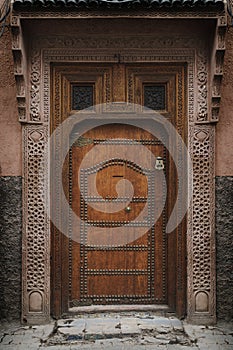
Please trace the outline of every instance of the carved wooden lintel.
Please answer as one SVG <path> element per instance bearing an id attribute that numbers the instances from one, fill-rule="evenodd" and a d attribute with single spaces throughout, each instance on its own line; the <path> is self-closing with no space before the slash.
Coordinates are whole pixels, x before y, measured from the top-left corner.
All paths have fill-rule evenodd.
<path id="1" fill-rule="evenodd" d="M 15 10 L 13 12 L 15 16 L 20 15 L 21 18 L 35 18 L 46 19 L 53 18 L 57 19 L 62 18 L 74 19 L 91 18 L 154 18 L 177 18 L 181 19 L 183 18 L 187 19 L 188 18 L 192 19 L 199 18 L 214 18 L 218 17 L 221 18 L 221 21 L 225 21 L 225 10 L 220 10 L 219 8 L 213 9 L 207 8 L 201 7 L 203 8 L 185 9 L 171 10 L 164 8 L 163 9 L 155 8 L 128 9 L 121 9 L 120 11 L 116 9 L 96 9 L 91 10 L 90 8 L 84 9 L 74 10 L 66 8 L 65 11 L 61 9 L 48 10 L 45 8 L 35 10 L 25 9 L 24 8 Z"/>
<path id="2" fill-rule="evenodd" d="M 28 92 L 26 81 L 25 69 L 27 65 L 23 44 L 23 37 L 20 24 L 22 19 L 31 19 L 40 17 L 42 19 L 57 18 L 55 19 L 64 18 L 70 19 L 75 18 L 106 18 L 114 16 L 119 17 L 160 18 L 187 18 L 191 19 L 200 18 L 207 18 L 205 19 L 215 18 L 217 21 L 215 38 L 212 51 L 211 66 L 211 77 L 208 78 L 207 71 L 202 70 L 198 77 L 198 92 L 199 90 L 198 105 L 199 103 L 196 119 L 198 123 L 212 123 L 218 121 L 221 96 L 221 88 L 225 47 L 225 37 L 227 21 L 226 8 L 224 11 L 214 10 L 209 11 L 202 9 L 201 13 L 197 11 L 157 11 L 138 11 L 132 14 L 132 8 L 129 13 L 126 11 L 117 12 L 107 11 L 98 11 L 84 10 L 76 12 L 70 11 L 51 11 L 41 10 L 40 12 L 32 11 L 17 11 L 13 10 L 11 19 L 12 33 L 12 48 L 15 65 L 15 76 L 17 88 L 17 94 L 19 121 L 24 122 L 28 122 L 37 124 L 43 122 L 41 111 L 37 109 L 39 104 L 40 78 L 38 75 L 40 60 L 40 51 L 34 52 L 31 63 L 30 89 Z M 199 57 L 199 65 L 203 66 L 207 64 L 208 57 Z M 71 37 L 70 40 L 64 41 L 64 46 L 75 44 L 75 38 Z M 47 40 L 48 47 L 57 39 Z M 160 38 L 160 44 L 166 45 L 167 41 L 165 37 L 163 44 Z M 83 46 L 88 41 L 83 40 Z M 209 92 L 209 85 L 211 88 L 211 92 Z M 79 48 L 82 43 L 79 41 Z M 30 110 L 28 107 L 30 102 Z"/>

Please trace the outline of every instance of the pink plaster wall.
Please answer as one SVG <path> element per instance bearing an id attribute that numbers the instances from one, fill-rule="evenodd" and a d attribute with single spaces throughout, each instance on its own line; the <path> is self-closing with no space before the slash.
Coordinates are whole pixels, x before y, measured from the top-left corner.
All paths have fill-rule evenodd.
<path id="1" fill-rule="evenodd" d="M 225 55 L 224 68 L 224 73 L 222 89 L 222 95 L 220 113 L 220 120 L 217 125 L 216 134 L 216 176 L 233 176 L 233 27 L 228 29 L 227 36 L 226 51 Z"/>
<path id="2" fill-rule="evenodd" d="M 8 27 L 4 34 L 0 39 L 0 176 L 21 176 L 21 152 L 22 154 L 21 145 L 21 126 L 18 121 L 16 99 L 16 90 L 13 69 L 13 61 L 11 49 L 11 37 Z"/>
<path id="3" fill-rule="evenodd" d="M 13 70 L 13 61 L 11 49 L 11 36 L 8 28 L 0 40 L 0 145 L 0 176 L 17 176 L 22 174 L 21 163 L 22 150 L 21 147 L 21 126 L 17 119 L 16 91 Z M 225 59 L 223 85 L 222 88 L 222 97 L 220 113 L 220 121 L 217 125 L 216 136 L 216 175 L 221 176 L 229 176 L 233 175 L 233 28 L 229 28 L 227 35 L 227 46 Z"/>

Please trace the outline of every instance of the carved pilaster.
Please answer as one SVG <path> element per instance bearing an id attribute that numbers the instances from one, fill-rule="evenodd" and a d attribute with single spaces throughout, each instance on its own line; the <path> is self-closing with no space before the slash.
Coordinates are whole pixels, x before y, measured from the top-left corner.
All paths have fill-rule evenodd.
<path id="1" fill-rule="evenodd" d="M 47 147 L 48 131 L 46 126 L 39 126 L 25 125 L 23 128 L 23 140 L 24 144 L 23 161 L 24 176 L 23 195 L 23 246 L 23 279 L 22 277 L 23 290 L 22 321 L 25 323 L 41 323 L 49 320 L 50 312 L 50 300 L 49 296 L 50 284 L 50 259 L 49 222 L 47 213 L 48 205 L 47 199 L 48 195 L 48 167 L 47 162 L 48 158 Z"/>
<path id="2" fill-rule="evenodd" d="M 196 323 L 210 324 L 216 322 L 215 307 L 215 234 L 214 232 L 215 224 L 214 174 L 215 129 L 212 125 L 193 126 L 190 131 L 190 144 L 191 146 L 190 153 L 192 157 L 193 171 L 193 194 L 192 207 L 190 211 L 188 233 L 187 239 L 188 251 L 188 318 L 191 322 Z"/>

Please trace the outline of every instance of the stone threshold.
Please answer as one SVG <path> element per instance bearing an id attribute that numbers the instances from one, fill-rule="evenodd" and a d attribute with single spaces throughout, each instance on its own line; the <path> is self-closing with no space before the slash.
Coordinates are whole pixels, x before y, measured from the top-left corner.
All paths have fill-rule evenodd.
<path id="1" fill-rule="evenodd" d="M 159 315 L 169 315 L 171 316 L 176 314 L 166 305 L 150 305 L 152 304 L 144 305 L 127 305 L 121 304 L 123 305 L 95 305 L 81 306 L 69 308 L 68 313 L 71 314 L 99 313 L 112 312 L 116 313 L 121 312 L 152 312 Z"/>
<path id="2" fill-rule="evenodd" d="M 101 340 L 106 341 L 112 339 L 118 339 L 124 342 L 128 339 L 143 342 L 144 339 L 149 342 L 155 345 L 174 344 L 190 345 L 191 344 L 185 332 L 181 321 L 174 317 L 168 317 L 152 315 L 145 312 L 133 313 L 120 312 L 118 313 L 107 313 L 95 314 L 94 317 L 90 314 L 83 317 L 66 319 L 61 319 L 57 321 L 51 335 L 46 341 L 47 346 L 53 345 L 86 342 L 96 342 Z"/>

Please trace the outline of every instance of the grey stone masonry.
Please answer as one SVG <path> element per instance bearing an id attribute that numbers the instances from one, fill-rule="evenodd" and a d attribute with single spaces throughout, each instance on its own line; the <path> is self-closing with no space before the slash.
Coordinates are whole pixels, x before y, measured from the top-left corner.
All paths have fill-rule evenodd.
<path id="1" fill-rule="evenodd" d="M 194 326 L 181 321 L 174 317 L 164 317 L 149 313 L 132 313 L 110 314 L 95 314 L 69 318 L 56 321 L 51 321 L 50 324 L 30 327 L 14 324 L 3 324 L 0 328 L 0 350 L 77 350 L 82 349 L 101 350 L 105 349 L 120 350 L 125 350 L 129 349 L 138 350 L 188 350 L 233 350 L 233 329 L 232 324 L 228 323 L 217 324 L 216 326 Z"/>
<path id="2" fill-rule="evenodd" d="M 5 319 L 9 321 L 14 320 L 20 320 L 21 304 L 21 273 L 22 265 L 21 261 L 22 239 L 22 216 L 21 212 L 22 202 L 22 181 L 21 177 L 0 177 L 0 319 Z"/>
<path id="3" fill-rule="evenodd" d="M 233 177 L 217 177 L 216 180 L 216 256 L 217 260 L 216 262 L 217 284 L 217 318 L 228 321 L 233 320 Z"/>

